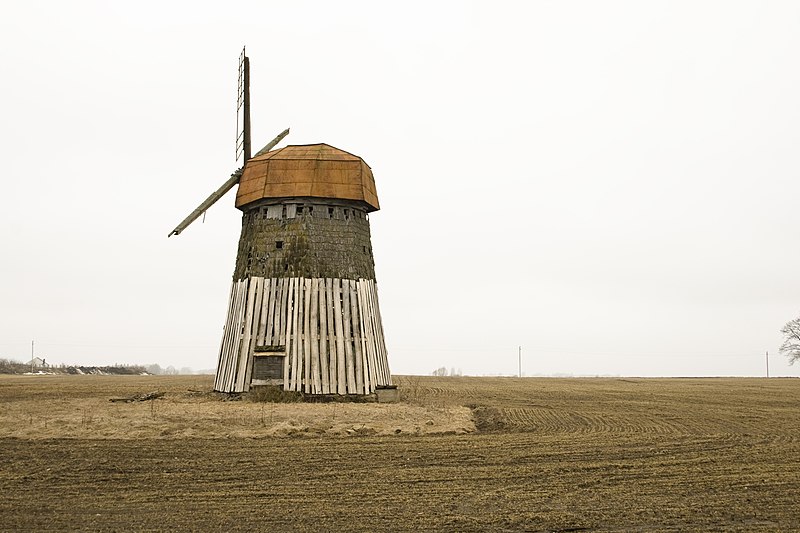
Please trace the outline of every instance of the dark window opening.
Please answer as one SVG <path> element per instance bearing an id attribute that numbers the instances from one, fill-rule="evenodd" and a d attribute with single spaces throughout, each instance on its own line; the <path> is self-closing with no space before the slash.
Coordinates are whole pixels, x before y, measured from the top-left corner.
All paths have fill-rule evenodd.
<path id="1" fill-rule="evenodd" d="M 348 209 L 344 209 L 344 216 L 346 220 L 349 220 L 349 211 Z"/>
<path id="2" fill-rule="evenodd" d="M 284 244 L 283 241 L 276 241 L 275 244 L 276 249 L 282 249 Z"/>
<path id="3" fill-rule="evenodd" d="M 367 250 L 366 246 L 363 246 L 363 251 L 366 255 L 367 251 Z"/>
<path id="4" fill-rule="evenodd" d="M 260 356 L 254 358 L 253 371 L 252 377 L 255 379 L 279 379 L 283 377 L 284 355 L 273 355 L 271 356 Z"/>
<path id="5" fill-rule="evenodd" d="M 328 214 L 330 218 L 332 218 L 334 217 L 334 213 L 335 209 L 333 207 L 329 207 L 328 210 Z"/>
<path id="6" fill-rule="evenodd" d="M 308 213 L 310 216 L 313 212 L 313 206 L 308 206 L 307 211 L 308 209 Z"/>

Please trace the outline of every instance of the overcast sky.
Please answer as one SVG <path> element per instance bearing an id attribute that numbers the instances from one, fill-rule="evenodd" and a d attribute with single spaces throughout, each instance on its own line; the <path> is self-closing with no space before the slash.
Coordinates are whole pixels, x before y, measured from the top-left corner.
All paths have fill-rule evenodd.
<path id="1" fill-rule="evenodd" d="M 207 369 L 215 368 L 241 223 L 232 192 L 180 236 L 167 239 L 167 233 L 237 168 L 234 153 L 237 60 L 244 44 L 251 59 L 254 152 L 284 128 L 292 127 L 284 144 L 326 143 L 362 156 L 373 169 L 382 209 L 370 217 L 381 308 L 393 373 L 427 373 L 440 366 L 460 368 L 465 374 L 513 374 L 521 345 L 524 374 L 634 375 L 649 376 L 764 375 L 766 350 L 770 350 L 772 375 L 800 375 L 778 352 L 781 325 L 800 314 L 800 3 L 769 1 L 590 1 L 518 2 L 5 2 L 0 9 L 0 148 L 0 357 L 28 360 L 32 338 L 38 355 L 54 363 L 150 363 Z"/>

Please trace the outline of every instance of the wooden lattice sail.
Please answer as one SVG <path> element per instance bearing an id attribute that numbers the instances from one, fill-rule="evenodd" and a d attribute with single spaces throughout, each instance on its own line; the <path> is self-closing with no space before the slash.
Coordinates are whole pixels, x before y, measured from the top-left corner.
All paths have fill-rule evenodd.
<path id="1" fill-rule="evenodd" d="M 214 388 L 223 392 L 240 392 L 260 384 L 282 385 L 283 389 L 314 394 L 369 394 L 391 382 L 376 289 L 368 214 L 380 208 L 370 167 L 359 157 L 325 144 L 286 147 L 257 155 L 246 162 L 239 184 L 235 206 L 243 211 L 242 229 Z"/>

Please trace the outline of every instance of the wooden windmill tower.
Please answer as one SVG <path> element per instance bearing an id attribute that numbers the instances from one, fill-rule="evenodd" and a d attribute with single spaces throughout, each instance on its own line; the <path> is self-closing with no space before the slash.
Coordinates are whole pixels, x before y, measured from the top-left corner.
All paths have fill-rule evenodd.
<path id="1" fill-rule="evenodd" d="M 361 158 L 326 144 L 291 146 L 272 150 L 289 132 L 285 130 L 254 156 L 250 158 L 249 81 L 249 61 L 243 50 L 240 60 L 239 99 L 243 128 L 237 140 L 237 157 L 242 150 L 245 165 L 169 234 L 177 235 L 238 183 L 236 207 L 243 211 L 242 228 L 214 387 L 220 392 L 242 392 L 255 385 L 280 385 L 283 389 L 311 394 L 365 395 L 392 385 L 376 289 L 368 214 L 379 209 L 372 170 Z"/>

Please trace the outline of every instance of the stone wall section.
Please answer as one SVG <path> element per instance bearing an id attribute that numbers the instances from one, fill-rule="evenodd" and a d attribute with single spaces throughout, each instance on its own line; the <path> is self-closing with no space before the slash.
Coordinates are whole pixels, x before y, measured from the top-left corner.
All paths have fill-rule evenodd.
<path id="1" fill-rule="evenodd" d="M 357 203 L 342 202 L 330 203 L 293 199 L 274 203 L 249 206 L 243 215 L 242 228 L 233 280 L 237 281 L 252 277 L 278 278 L 293 277 L 355 279 L 375 279 L 374 266 L 368 217 L 364 206 Z"/>

